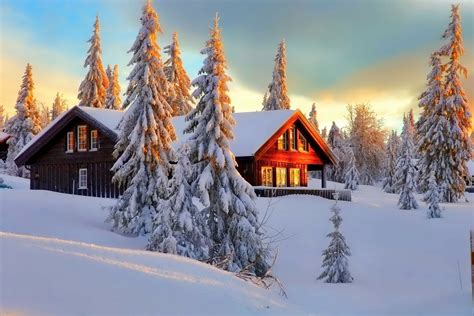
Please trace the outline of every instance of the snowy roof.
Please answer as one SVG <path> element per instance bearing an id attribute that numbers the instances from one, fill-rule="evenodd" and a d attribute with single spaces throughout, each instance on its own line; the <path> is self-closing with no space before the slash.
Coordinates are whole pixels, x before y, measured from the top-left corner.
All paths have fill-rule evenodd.
<path id="1" fill-rule="evenodd" d="M 10 136 L 10 135 L 4 132 L 0 132 L 0 143 L 2 143 L 6 141 Z"/>
<path id="2" fill-rule="evenodd" d="M 288 120 L 292 116 L 295 111 L 291 110 L 276 110 L 272 111 L 261 111 L 232 113 L 236 123 L 233 130 L 234 138 L 230 143 L 232 151 L 236 157 L 249 156 L 254 155 L 261 146 Z M 188 123 L 184 121 L 185 116 L 181 116 L 173 118 L 173 122 L 178 140 L 176 146 L 188 138 L 190 134 L 184 134 L 183 132 Z"/>
<path id="3" fill-rule="evenodd" d="M 253 156 L 298 110 L 274 110 L 272 111 L 261 111 L 232 113 L 237 125 L 234 126 L 234 138 L 230 143 L 232 151 L 236 157 Z M 118 132 L 117 127 L 125 111 L 121 111 L 95 108 L 91 107 L 75 106 L 62 114 L 52 122 L 29 142 L 16 157 L 15 160 L 24 153 L 54 126 L 59 123 L 63 117 L 67 115 L 69 120 L 74 115 L 78 115 L 86 119 L 94 121 L 108 129 L 109 133 L 115 136 Z M 178 145 L 190 136 L 182 133 L 187 125 L 184 116 L 172 118 L 178 140 L 175 142 L 174 147 L 178 147 Z M 53 131 L 50 132 L 41 142 L 45 141 Z M 32 149 L 34 152 L 39 149 Z M 24 160 L 23 156 L 20 160 Z M 43 145 L 39 144 L 36 147 Z"/>

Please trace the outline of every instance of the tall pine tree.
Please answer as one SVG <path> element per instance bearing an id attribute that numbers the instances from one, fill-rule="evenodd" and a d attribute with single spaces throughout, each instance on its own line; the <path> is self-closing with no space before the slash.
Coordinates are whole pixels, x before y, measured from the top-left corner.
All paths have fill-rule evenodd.
<path id="1" fill-rule="evenodd" d="M 94 29 L 92 37 L 88 41 L 91 45 L 83 67 L 90 67 L 84 79 L 80 85 L 78 94 L 79 106 L 86 106 L 104 108 L 105 105 L 106 91 L 109 84 L 107 76 L 102 63 L 102 51 L 100 41 L 100 27 L 99 19 L 98 15 L 94 24 Z"/>
<path id="2" fill-rule="evenodd" d="M 345 189 L 356 190 L 357 190 L 359 182 L 359 173 L 356 167 L 356 161 L 352 148 L 348 148 L 348 152 L 349 160 L 346 167 L 345 174 Z"/>
<path id="3" fill-rule="evenodd" d="M 459 5 L 452 5 L 451 16 L 451 21 L 448 27 L 443 34 L 443 39 L 448 41 L 439 51 L 440 56 L 446 56 L 449 60 L 446 65 L 446 73 L 443 94 L 437 107 L 437 115 L 444 114 L 446 119 L 448 128 L 447 132 L 444 136 L 444 143 L 445 153 L 450 159 L 447 160 L 448 165 L 446 167 L 450 172 L 446 182 L 440 184 L 446 184 L 446 188 L 444 192 L 443 200 L 447 202 L 457 202 L 464 194 L 466 184 L 464 179 L 468 176 L 467 162 L 471 159 L 471 148 L 469 136 L 469 132 L 471 128 L 471 115 L 468 104 L 467 98 L 461 83 L 461 75 L 467 76 L 467 69 L 460 64 L 460 58 L 464 53 L 462 34 L 461 19 L 459 11 Z"/>
<path id="4" fill-rule="evenodd" d="M 178 39 L 178 35 L 174 31 L 173 36 L 172 43 L 164 48 L 164 52 L 169 55 L 169 59 L 165 61 L 165 73 L 169 82 L 170 82 L 172 90 L 168 99 L 169 103 L 173 110 L 173 116 L 177 116 L 186 115 L 192 108 L 193 101 L 190 92 L 191 82 L 184 68 L 181 58 L 181 54 Z"/>
<path id="5" fill-rule="evenodd" d="M 273 72 L 273 78 L 271 82 L 268 87 L 268 93 L 269 94 L 265 93 L 266 99 L 264 98 L 263 110 L 269 110 L 290 109 L 290 100 L 287 94 L 286 73 L 286 66 L 287 62 L 286 57 L 286 50 L 285 41 L 283 41 L 279 44 L 275 60 L 275 64 Z"/>
<path id="6" fill-rule="evenodd" d="M 6 164 L 7 172 L 11 175 L 29 178 L 30 172 L 25 166 L 18 167 L 14 161 L 15 158 L 26 144 L 32 139 L 35 134 L 39 132 L 37 125 L 38 117 L 34 117 L 37 115 L 35 100 L 33 95 L 34 89 L 34 84 L 31 65 L 27 64 L 20 89 L 18 95 L 15 108 L 16 110 L 16 115 L 7 124 L 6 132 L 11 136 L 7 142 L 9 146 L 7 155 Z"/>
<path id="7" fill-rule="evenodd" d="M 118 65 L 114 65 L 113 72 L 112 70 L 109 79 L 109 85 L 106 92 L 105 108 L 107 109 L 118 110 L 122 108 L 122 102 L 120 96 L 121 89 L 120 86 L 119 82 Z"/>
<path id="8" fill-rule="evenodd" d="M 395 190 L 400 193 L 398 204 L 401 209 L 409 210 L 418 208 L 417 202 L 414 196 L 416 189 L 416 172 L 414 154 L 415 152 L 411 132 L 410 133 L 411 128 L 409 118 L 404 116 L 404 125 L 402 135 L 402 143 L 397 163 L 395 177 Z"/>
<path id="9" fill-rule="evenodd" d="M 226 63 L 217 14 L 210 32 L 210 37 L 201 53 L 206 56 L 198 77 L 192 83 L 196 88 L 193 94 L 198 101 L 197 105 L 187 116 L 189 124 L 185 132 L 192 133 L 188 141 L 194 178 L 191 180 L 194 193 L 206 208 L 202 211 L 209 216 L 208 221 L 212 242 L 211 259 L 224 258 L 228 260 L 225 269 L 232 271 L 237 271 L 246 268 L 257 275 L 262 275 L 268 270 L 267 257 L 267 252 L 262 240 L 262 235 L 255 202 L 256 196 L 252 186 L 241 177 L 236 168 L 236 161 L 229 144 L 230 140 L 234 137 L 232 129 L 235 122 L 232 116 L 227 84 L 231 79 L 226 73 Z"/>
<path id="10" fill-rule="evenodd" d="M 317 115 L 316 106 L 314 102 L 312 105 L 311 111 L 309 112 L 309 116 L 308 118 L 309 122 L 310 122 L 318 133 L 320 133 L 319 126 L 317 118 Z"/>
<path id="11" fill-rule="evenodd" d="M 59 115 L 65 111 L 66 105 L 66 101 L 57 93 L 54 101 L 52 106 L 51 117 L 52 120 L 56 119 Z"/>
<path id="12" fill-rule="evenodd" d="M 143 8 L 141 20 L 142 26 L 132 48 L 128 51 L 134 54 L 129 64 L 134 65 L 128 79 L 130 83 L 126 92 L 126 99 L 124 103 L 128 108 L 119 124 L 119 136 L 115 147 L 114 154 L 117 159 L 112 169 L 115 173 L 113 181 L 126 186 L 126 190 L 113 207 L 108 219 L 113 223 L 113 229 L 126 234 L 134 235 L 150 233 L 153 227 L 152 220 L 163 207 L 163 202 L 168 196 L 168 177 L 170 173 L 170 160 L 172 153 L 171 143 L 176 139 L 174 128 L 171 121 L 171 108 L 166 99 L 168 92 L 168 84 L 163 69 L 157 37 L 161 30 L 158 20 L 158 16 L 149 0 Z"/>
<path id="13" fill-rule="evenodd" d="M 383 188 L 384 192 L 389 193 L 398 193 L 396 189 L 395 184 L 396 163 L 400 148 L 400 137 L 398 136 L 396 131 L 392 131 L 387 141 L 386 149 L 387 153 L 385 171 L 386 169 L 385 177 L 383 181 Z"/>

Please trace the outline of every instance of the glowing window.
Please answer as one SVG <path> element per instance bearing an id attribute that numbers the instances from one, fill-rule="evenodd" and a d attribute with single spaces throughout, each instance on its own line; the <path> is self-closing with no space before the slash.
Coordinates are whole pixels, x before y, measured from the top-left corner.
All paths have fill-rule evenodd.
<path id="1" fill-rule="evenodd" d="M 278 138 L 278 150 L 288 150 L 288 134 L 289 133 L 285 132 Z"/>
<path id="2" fill-rule="evenodd" d="M 263 167 L 261 168 L 262 186 L 273 186 L 273 168 L 271 167 Z"/>
<path id="3" fill-rule="evenodd" d="M 294 187 L 299 186 L 300 186 L 300 169 L 296 168 L 290 168 L 290 186 Z"/>
<path id="4" fill-rule="evenodd" d="M 90 147 L 91 151 L 94 151 L 98 149 L 98 131 L 96 130 L 91 130 L 91 138 Z"/>
<path id="5" fill-rule="evenodd" d="M 276 185 L 279 187 L 283 187 L 287 186 L 287 173 L 286 168 L 282 168 L 278 167 L 276 169 Z"/>
<path id="6" fill-rule="evenodd" d="M 81 126 L 78 126 L 78 151 L 86 151 L 87 149 L 87 126 L 83 125 L 79 125 Z"/>

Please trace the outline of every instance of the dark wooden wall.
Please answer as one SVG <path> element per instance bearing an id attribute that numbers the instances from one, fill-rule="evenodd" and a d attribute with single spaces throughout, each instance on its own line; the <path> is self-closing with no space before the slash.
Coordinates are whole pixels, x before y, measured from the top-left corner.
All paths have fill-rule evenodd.
<path id="1" fill-rule="evenodd" d="M 54 138 L 36 155 L 32 159 L 30 163 L 31 169 L 31 178 L 30 185 L 31 189 L 39 189 L 81 195 L 103 197 L 117 197 L 121 194 L 121 190 L 115 185 L 111 181 L 113 174 L 110 170 L 113 165 L 114 161 L 112 153 L 113 152 L 114 142 L 99 131 L 98 139 L 99 147 L 97 151 L 90 151 L 90 130 L 96 128 L 87 124 L 77 117 L 62 131 Z M 88 129 L 87 152 L 77 152 L 77 125 L 87 125 Z M 75 151 L 72 153 L 66 153 L 66 136 L 68 131 L 74 131 L 75 141 Z M 78 189 L 79 173 L 79 168 L 87 168 L 87 189 Z"/>

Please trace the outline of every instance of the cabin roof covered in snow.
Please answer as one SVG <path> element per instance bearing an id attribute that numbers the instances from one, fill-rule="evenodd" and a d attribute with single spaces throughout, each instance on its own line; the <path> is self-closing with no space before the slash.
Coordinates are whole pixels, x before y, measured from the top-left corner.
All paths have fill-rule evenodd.
<path id="1" fill-rule="evenodd" d="M 237 125 L 234 126 L 234 138 L 230 143 L 231 149 L 236 157 L 243 157 L 252 156 L 288 121 L 298 113 L 300 117 L 304 117 L 299 110 L 276 110 L 272 111 L 261 111 L 232 113 Z M 125 111 L 121 111 L 95 108 L 91 107 L 75 106 L 62 114 L 52 122 L 28 143 L 17 156 L 14 160 L 19 164 L 24 164 L 49 138 L 54 136 L 53 131 L 59 132 L 57 126 L 63 126 L 75 117 L 78 116 L 85 120 L 93 123 L 104 131 L 113 139 L 117 138 L 118 129 L 118 125 Z M 177 140 L 173 146 L 176 147 L 188 138 L 189 134 L 183 133 L 187 125 L 184 115 L 171 119 L 176 130 Z M 323 148 L 331 154 L 329 148 Z M 327 147 L 326 143 L 321 145 Z"/>

